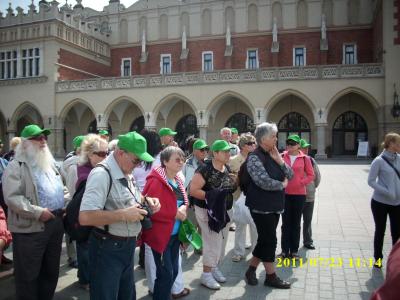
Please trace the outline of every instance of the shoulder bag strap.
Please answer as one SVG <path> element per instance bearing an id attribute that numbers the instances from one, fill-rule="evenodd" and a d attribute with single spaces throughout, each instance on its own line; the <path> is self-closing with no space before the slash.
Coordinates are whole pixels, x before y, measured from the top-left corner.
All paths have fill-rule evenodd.
<path id="1" fill-rule="evenodd" d="M 110 171 L 106 166 L 102 164 L 99 164 L 95 167 L 102 167 L 107 173 L 109 177 L 109 186 L 107 194 L 106 200 L 107 202 L 107 199 L 110 193 L 112 186 L 112 177 Z M 109 232 L 109 225 L 104 225 L 104 228 L 106 232 Z M 105 211 L 105 206 L 104 209 Z"/>
<path id="2" fill-rule="evenodd" d="M 390 164 L 391 169 L 392 167 L 393 169 L 396 173 L 399 179 L 400 179 L 400 173 L 386 157 L 382 156 L 381 155 L 382 159 L 384 159 L 386 161 L 389 166 Z"/>

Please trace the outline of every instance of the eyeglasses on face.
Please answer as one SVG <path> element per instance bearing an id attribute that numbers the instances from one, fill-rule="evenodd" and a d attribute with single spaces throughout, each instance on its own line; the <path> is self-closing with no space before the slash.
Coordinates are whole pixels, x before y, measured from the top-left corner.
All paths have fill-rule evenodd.
<path id="1" fill-rule="evenodd" d="M 294 146 L 298 144 L 297 142 L 293 141 L 287 141 L 286 144 L 288 146 Z"/>
<path id="2" fill-rule="evenodd" d="M 138 158 L 132 159 L 128 152 L 124 151 L 124 152 L 128 157 L 132 163 L 132 164 L 136 166 L 137 165 L 139 165 L 142 161 L 142 160 Z"/>
<path id="3" fill-rule="evenodd" d="M 209 150 L 209 148 L 201 148 L 203 149 L 199 149 L 199 151 L 204 152 L 208 152 Z"/>
<path id="4" fill-rule="evenodd" d="M 28 140 L 37 141 L 47 141 L 47 136 L 45 135 L 41 135 L 37 136 L 34 136 L 29 138 Z"/>
<path id="5" fill-rule="evenodd" d="M 108 155 L 108 152 L 106 151 L 96 151 L 98 152 L 94 152 L 92 153 L 98 156 L 104 158 Z"/>
<path id="6" fill-rule="evenodd" d="M 255 145 L 257 143 L 253 142 L 247 142 L 246 145 L 251 146 Z"/>

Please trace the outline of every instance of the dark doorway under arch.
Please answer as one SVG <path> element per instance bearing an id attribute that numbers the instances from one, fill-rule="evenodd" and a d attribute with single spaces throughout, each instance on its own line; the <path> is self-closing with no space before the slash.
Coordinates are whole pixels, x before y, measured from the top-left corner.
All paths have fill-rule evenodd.
<path id="1" fill-rule="evenodd" d="M 334 123 L 332 130 L 332 151 L 334 155 L 356 155 L 358 148 L 358 142 L 363 141 L 368 141 L 368 130 L 367 125 L 365 121 L 362 116 L 357 113 L 353 111 L 347 111 L 338 116 Z"/>
<path id="2" fill-rule="evenodd" d="M 135 131 L 139 133 L 144 129 L 145 125 L 145 120 L 143 116 L 139 116 L 133 121 L 130 127 L 130 131 Z"/>
<path id="3" fill-rule="evenodd" d="M 242 113 L 236 113 L 230 117 L 225 124 L 225 126 L 231 128 L 235 128 L 238 130 L 239 134 L 241 133 L 250 132 L 254 132 L 255 127 L 254 126 L 253 119 L 246 114 Z"/>
<path id="4" fill-rule="evenodd" d="M 89 124 L 88 129 L 88 133 L 93 133 L 97 134 L 98 133 L 97 126 L 97 120 L 95 119 Z M 110 137 L 110 141 L 112 137 L 112 128 L 110 124 L 108 124 L 108 129 L 107 129 L 109 133 Z"/>
<path id="5" fill-rule="evenodd" d="M 310 126 L 308 121 L 302 114 L 295 112 L 290 112 L 282 117 L 278 124 L 278 150 L 284 150 L 286 146 L 286 140 L 289 135 L 296 134 L 302 138 L 309 142 L 311 141 L 311 131 Z"/>
<path id="6" fill-rule="evenodd" d="M 192 136 L 197 137 L 199 136 L 199 131 L 197 127 L 197 120 L 196 116 L 192 114 L 188 114 L 180 119 L 177 124 L 175 130 L 177 133 L 175 137 L 175 140 L 182 149 L 185 149 L 186 146 L 185 143 L 188 137 Z"/>

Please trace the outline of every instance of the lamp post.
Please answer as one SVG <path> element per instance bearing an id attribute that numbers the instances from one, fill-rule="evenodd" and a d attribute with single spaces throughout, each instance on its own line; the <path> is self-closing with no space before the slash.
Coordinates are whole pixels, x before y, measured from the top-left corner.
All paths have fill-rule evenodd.
<path id="1" fill-rule="evenodd" d="M 399 96 L 397 93 L 396 89 L 396 85 L 394 84 L 393 102 L 393 107 L 392 105 L 391 113 L 393 117 L 394 118 L 398 118 L 400 115 L 400 111 Z"/>

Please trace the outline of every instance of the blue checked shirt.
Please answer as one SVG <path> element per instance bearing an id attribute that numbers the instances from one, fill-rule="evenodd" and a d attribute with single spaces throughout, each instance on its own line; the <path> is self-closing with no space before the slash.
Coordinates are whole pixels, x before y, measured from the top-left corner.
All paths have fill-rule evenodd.
<path id="1" fill-rule="evenodd" d="M 44 208 L 47 208 L 51 211 L 64 208 L 64 199 L 63 184 L 60 175 L 55 173 L 53 170 L 46 172 L 37 169 L 33 169 L 34 179 L 36 183 L 39 200 L 39 205 Z"/>

